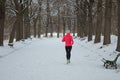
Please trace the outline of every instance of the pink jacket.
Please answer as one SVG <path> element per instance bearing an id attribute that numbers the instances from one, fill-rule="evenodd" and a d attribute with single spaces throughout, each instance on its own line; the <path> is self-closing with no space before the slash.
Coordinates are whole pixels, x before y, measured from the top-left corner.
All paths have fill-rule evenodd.
<path id="1" fill-rule="evenodd" d="M 71 33 L 67 33 L 62 39 L 62 42 L 65 42 L 65 46 L 72 46 L 74 42 L 73 39 L 73 37 L 69 34 Z"/>

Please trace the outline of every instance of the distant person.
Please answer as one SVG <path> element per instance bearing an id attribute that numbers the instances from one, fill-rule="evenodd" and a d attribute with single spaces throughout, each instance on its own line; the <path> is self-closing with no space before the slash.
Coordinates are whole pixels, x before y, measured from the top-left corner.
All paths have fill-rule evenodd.
<path id="1" fill-rule="evenodd" d="M 72 46 L 74 42 L 73 38 L 70 34 L 70 30 L 68 30 L 67 29 L 66 34 L 62 39 L 62 42 L 65 42 L 65 48 L 66 52 L 67 64 L 70 63 L 71 54 Z"/>

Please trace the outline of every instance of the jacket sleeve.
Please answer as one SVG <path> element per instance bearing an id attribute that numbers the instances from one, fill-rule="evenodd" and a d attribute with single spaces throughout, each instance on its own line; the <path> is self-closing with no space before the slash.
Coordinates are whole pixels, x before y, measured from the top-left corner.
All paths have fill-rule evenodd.
<path id="1" fill-rule="evenodd" d="M 73 36 L 72 38 L 71 36 L 72 40 L 71 39 L 72 46 L 74 43 Z"/>
<path id="2" fill-rule="evenodd" d="M 63 37 L 62 40 L 63 43 L 65 41 L 65 37 Z"/>

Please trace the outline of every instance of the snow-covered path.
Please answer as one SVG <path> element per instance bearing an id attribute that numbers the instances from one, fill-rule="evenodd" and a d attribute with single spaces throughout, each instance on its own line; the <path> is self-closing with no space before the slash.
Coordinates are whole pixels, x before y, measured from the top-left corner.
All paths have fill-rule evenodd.
<path id="1" fill-rule="evenodd" d="M 2 58 L 0 58 L 0 80 L 120 80 L 120 72 L 118 72 L 115 70 L 111 70 L 103 68 L 102 64 L 103 64 L 100 60 L 101 56 L 97 55 L 88 49 L 82 46 L 85 45 L 78 42 L 80 41 L 76 40 L 75 39 L 75 43 L 72 49 L 71 63 L 70 64 L 66 64 L 66 60 L 65 53 L 64 45 L 61 41 L 61 39 L 53 38 L 48 39 L 44 38 L 42 39 L 35 39 L 28 45 L 27 46 L 17 50 L 18 51 L 13 51 L 13 53 Z"/>

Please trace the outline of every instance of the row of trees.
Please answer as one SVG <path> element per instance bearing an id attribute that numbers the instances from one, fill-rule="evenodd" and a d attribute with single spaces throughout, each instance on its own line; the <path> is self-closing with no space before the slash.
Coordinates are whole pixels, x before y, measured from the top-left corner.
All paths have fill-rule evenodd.
<path id="1" fill-rule="evenodd" d="M 118 35 L 120 35 L 119 28 L 120 27 L 119 24 L 119 15 L 120 17 L 119 9 L 120 11 L 119 7 L 120 1 L 118 0 L 104 0 L 106 1 L 100 0 L 76 0 L 77 8 L 77 22 L 78 32 L 78 36 L 82 37 L 87 36 L 88 36 L 88 41 L 91 41 L 94 34 L 95 36 L 94 44 L 95 43 L 99 43 L 101 40 L 101 35 L 103 35 L 104 36 L 103 45 L 106 45 L 111 43 L 111 34 L 117 34 L 118 38 L 118 41 L 116 51 L 120 51 L 120 39 L 119 41 L 120 36 Z M 114 22 L 115 20 L 115 24 Z"/>
<path id="2" fill-rule="evenodd" d="M 16 41 L 23 40 L 29 38 L 30 38 L 31 35 L 34 35 L 34 37 L 41 37 L 41 34 L 45 34 L 45 37 L 48 37 L 48 33 L 50 33 L 51 38 L 53 36 L 53 32 L 57 32 L 57 35 L 58 39 L 60 34 L 62 31 L 64 36 L 65 34 L 65 30 L 69 28 L 75 37 L 75 33 L 77 33 L 77 36 L 82 38 L 87 36 L 88 37 L 88 41 L 91 41 L 94 34 L 95 36 L 94 44 L 95 43 L 99 43 L 101 40 L 101 35 L 103 35 L 104 36 L 103 45 L 106 45 L 111 43 L 111 34 L 117 35 L 118 37 L 118 41 L 116 50 L 119 51 L 120 51 L 120 23 L 119 25 L 120 17 L 120 1 L 118 0 L 34 0 L 0 0 L 0 46 L 3 46 L 3 40 L 4 34 L 9 33 L 11 33 L 7 35 L 10 35 L 9 40 L 9 44 L 13 44 L 13 41 L 15 37 Z M 4 24 L 5 22 L 5 26 Z"/>

